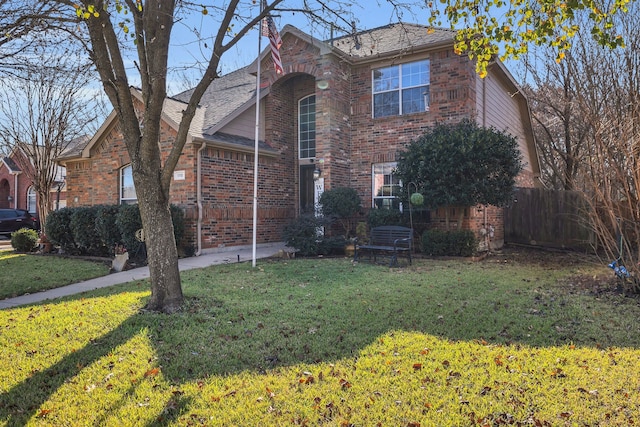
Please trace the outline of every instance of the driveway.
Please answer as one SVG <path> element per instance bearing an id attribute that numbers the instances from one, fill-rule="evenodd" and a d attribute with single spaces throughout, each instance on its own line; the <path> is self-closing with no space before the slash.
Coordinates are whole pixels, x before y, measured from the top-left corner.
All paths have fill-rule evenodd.
<path id="1" fill-rule="evenodd" d="M 9 238 L 5 237 L 5 235 L 0 235 L 0 250 L 12 249 L 11 243 Z"/>

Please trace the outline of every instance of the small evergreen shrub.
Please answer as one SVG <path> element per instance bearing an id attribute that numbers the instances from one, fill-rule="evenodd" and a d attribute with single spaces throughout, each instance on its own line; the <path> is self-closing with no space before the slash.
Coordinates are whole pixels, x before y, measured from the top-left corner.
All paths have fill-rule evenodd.
<path id="1" fill-rule="evenodd" d="M 178 248 L 182 247 L 182 240 L 184 236 L 185 230 L 185 215 L 183 210 L 179 206 L 171 204 L 170 207 L 174 232 L 175 241 Z"/>
<path id="2" fill-rule="evenodd" d="M 476 253 L 478 245 L 477 239 L 474 233 L 470 230 L 464 230 L 446 231 L 433 229 L 425 231 L 422 237 L 422 250 L 423 254 L 433 256 L 458 256 L 467 257 L 472 256 Z"/>
<path id="3" fill-rule="evenodd" d="M 374 208 L 369 210 L 367 221 L 370 229 L 380 226 L 389 225 L 405 225 L 403 219 L 403 214 L 397 209 L 384 209 Z"/>
<path id="4" fill-rule="evenodd" d="M 47 236 L 53 245 L 59 246 L 64 252 L 72 254 L 77 253 L 77 248 L 74 242 L 73 236 L 71 232 L 71 216 L 73 211 L 72 208 L 65 207 L 56 211 L 52 211 L 47 216 L 45 229 L 46 229 Z"/>
<path id="5" fill-rule="evenodd" d="M 98 211 L 97 206 L 92 207 L 81 207 L 73 208 L 70 217 L 70 228 L 76 247 L 84 254 L 100 256 L 108 254 L 108 250 L 96 230 L 96 218 Z"/>
<path id="6" fill-rule="evenodd" d="M 115 246 L 121 242 L 121 238 L 119 230 L 116 224 L 116 218 L 120 208 L 120 205 L 101 205 L 96 207 L 95 224 L 95 231 L 103 245 L 108 249 L 110 255 L 113 255 Z"/>
<path id="7" fill-rule="evenodd" d="M 35 248 L 37 244 L 38 236 L 37 232 L 35 230 L 27 228 L 22 228 L 11 234 L 11 244 L 16 251 L 21 252 L 32 252 Z"/>
<path id="8" fill-rule="evenodd" d="M 137 205 L 121 205 L 116 217 L 116 225 L 120 233 L 120 239 L 131 256 L 137 255 L 142 248 L 143 243 L 137 240 L 135 235 L 136 231 L 142 228 L 142 224 L 139 209 Z"/>
<path id="9" fill-rule="evenodd" d="M 295 248 L 297 253 L 303 256 L 312 256 L 329 253 L 332 246 L 336 244 L 335 239 L 328 239 L 318 233 L 321 227 L 328 225 L 328 221 L 321 217 L 317 217 L 312 213 L 301 215 L 288 224 L 284 229 L 283 237 L 288 247 Z M 344 240 L 342 240 L 342 247 L 344 247 Z"/>
<path id="10" fill-rule="evenodd" d="M 356 190 L 348 187 L 338 187 L 323 192 L 319 200 L 322 210 L 323 215 L 328 219 L 337 221 L 342 227 L 345 237 L 350 237 L 353 218 L 360 212 L 361 206 L 361 200 Z"/>

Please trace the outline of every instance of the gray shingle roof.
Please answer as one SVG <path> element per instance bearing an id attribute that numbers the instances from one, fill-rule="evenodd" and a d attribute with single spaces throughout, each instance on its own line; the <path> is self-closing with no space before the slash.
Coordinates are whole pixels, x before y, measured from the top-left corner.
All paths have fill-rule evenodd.
<path id="1" fill-rule="evenodd" d="M 60 153 L 59 158 L 74 157 L 80 155 L 82 151 L 92 138 L 88 135 L 82 135 L 71 140 L 67 145 L 64 150 Z"/>
<path id="2" fill-rule="evenodd" d="M 355 59 L 359 59 L 382 56 L 400 51 L 410 51 L 416 48 L 453 42 L 456 33 L 452 30 L 444 29 L 415 24 L 401 23 L 395 23 L 388 25 L 333 39 L 326 42 Z"/>
<path id="3" fill-rule="evenodd" d="M 2 162 L 6 165 L 10 172 L 21 172 L 21 168 L 17 165 L 13 159 L 9 157 L 2 157 Z"/>
<path id="4" fill-rule="evenodd" d="M 219 123 L 255 96 L 256 76 L 249 73 L 248 67 L 244 67 L 214 80 L 204 94 L 200 102 L 201 106 L 205 109 L 201 125 L 202 134 L 208 134 L 210 129 Z M 173 97 L 186 103 L 194 90 L 188 90 Z M 192 124 L 192 130 L 196 129 L 197 123 Z"/>

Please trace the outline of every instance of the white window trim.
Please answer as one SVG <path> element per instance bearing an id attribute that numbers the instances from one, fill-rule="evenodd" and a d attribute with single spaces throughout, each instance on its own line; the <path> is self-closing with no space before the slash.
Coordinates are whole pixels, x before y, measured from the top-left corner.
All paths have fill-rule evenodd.
<path id="1" fill-rule="evenodd" d="M 132 168 L 131 163 L 120 168 L 119 173 L 119 200 L 120 204 L 128 204 L 137 202 L 137 193 L 135 198 L 127 198 L 123 197 L 124 178 L 124 174 L 125 170 L 130 169 L 131 171 L 131 177 L 133 180 L 132 172 Z M 134 185 L 134 192 L 135 190 L 135 183 Z"/>
<path id="2" fill-rule="evenodd" d="M 317 147 L 317 138 L 314 138 L 314 156 L 302 157 L 301 142 L 301 137 L 300 139 L 301 131 L 300 108 L 302 102 L 305 100 L 317 96 L 314 94 L 310 94 L 298 100 L 298 131 L 298 157 L 300 160 L 311 159 L 315 159 L 315 154 Z M 314 120 L 315 122 L 315 116 L 317 116 L 317 105 L 314 99 L 314 107 L 316 108 L 315 112 Z M 317 135 L 317 127 L 316 129 L 316 137 Z"/>
<path id="3" fill-rule="evenodd" d="M 35 190 L 34 186 L 30 186 L 27 191 L 27 205 L 26 207 L 29 213 L 36 214 L 37 214 L 37 194 Z M 31 200 L 33 200 L 33 211 L 31 208 Z"/>
<path id="4" fill-rule="evenodd" d="M 404 115 L 403 110 L 403 97 L 402 99 L 403 90 L 425 86 L 428 88 L 429 95 L 425 102 L 425 109 L 423 112 L 430 112 L 430 98 L 431 74 L 430 70 L 431 66 L 431 62 L 430 58 L 425 58 L 419 60 L 376 68 L 371 70 L 371 112 L 372 118 L 378 118 L 378 119 L 391 117 L 395 117 Z M 418 85 L 403 87 L 402 84 L 402 66 L 405 65 L 422 61 L 427 61 L 429 73 L 429 82 L 425 85 Z M 391 93 L 394 92 L 398 92 L 398 114 L 375 117 L 375 95 L 385 93 Z M 383 90 L 376 92 L 375 89 L 375 71 L 381 69 L 390 68 L 392 67 L 398 67 L 398 88 L 396 89 Z M 415 114 L 419 112 L 406 113 L 409 114 Z"/>
<path id="5" fill-rule="evenodd" d="M 385 199 L 389 200 L 398 199 L 398 197 L 394 195 L 386 196 L 376 196 L 376 185 L 375 178 L 376 174 L 375 172 L 376 166 L 383 166 L 388 165 L 394 168 L 397 166 L 397 162 L 382 162 L 380 163 L 375 163 L 371 165 L 371 196 L 372 194 L 371 203 L 371 207 L 377 209 L 376 200 L 381 199 Z M 403 186 L 402 181 L 399 181 L 398 184 L 401 189 Z M 402 203 L 400 203 L 399 206 L 400 211 L 402 211 Z"/>

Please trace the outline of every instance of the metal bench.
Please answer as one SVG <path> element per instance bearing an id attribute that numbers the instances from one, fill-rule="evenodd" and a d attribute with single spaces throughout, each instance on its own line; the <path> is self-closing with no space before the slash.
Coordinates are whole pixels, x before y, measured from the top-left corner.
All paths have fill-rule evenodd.
<path id="1" fill-rule="evenodd" d="M 413 229 L 400 226 L 380 226 L 371 229 L 369 240 L 367 244 L 359 244 L 356 239 L 355 246 L 354 261 L 358 261 L 361 252 L 368 253 L 370 260 L 372 256 L 375 263 L 378 254 L 386 255 L 391 257 L 389 267 L 398 266 L 398 255 L 403 254 L 408 258 L 410 264 L 412 263 L 411 252 L 412 254 Z"/>

